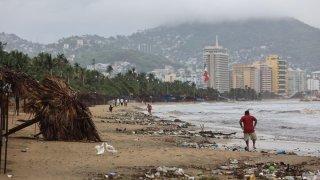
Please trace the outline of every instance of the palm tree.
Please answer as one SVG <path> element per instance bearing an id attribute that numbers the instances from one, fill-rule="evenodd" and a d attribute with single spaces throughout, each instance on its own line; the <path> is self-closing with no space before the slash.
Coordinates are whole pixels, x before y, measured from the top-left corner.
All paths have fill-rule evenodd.
<path id="1" fill-rule="evenodd" d="M 53 65 L 53 60 L 51 54 L 45 53 L 43 54 L 44 62 L 46 64 L 44 64 L 47 69 L 50 73 L 52 76 L 52 71 L 54 64 Z"/>
<path id="2" fill-rule="evenodd" d="M 80 66 L 80 76 L 82 84 L 83 86 L 84 84 L 85 79 L 86 75 L 86 71 L 88 71 L 84 68 L 81 68 Z"/>
<path id="3" fill-rule="evenodd" d="M 109 75 L 111 75 L 112 71 L 113 73 L 113 69 L 112 65 L 108 65 L 106 71 L 108 74 Z"/>
<path id="4" fill-rule="evenodd" d="M 75 63 L 74 66 L 75 77 L 78 78 L 79 78 L 80 70 L 80 64 L 79 63 Z"/>
<path id="5" fill-rule="evenodd" d="M 73 79 L 74 70 L 73 69 L 71 66 L 67 66 L 65 69 L 66 77 L 68 85 L 70 83 L 70 79 Z"/>
<path id="6" fill-rule="evenodd" d="M 14 68 L 18 70 L 26 70 L 29 63 L 29 59 L 28 55 L 21 53 L 23 52 L 15 51 L 11 51 L 9 54 L 10 58 L 12 62 L 11 63 L 12 68 Z"/>
<path id="7" fill-rule="evenodd" d="M 69 61 L 67 59 L 64 55 L 65 54 L 58 54 L 53 60 L 53 62 L 55 66 L 59 72 L 59 75 L 62 76 L 62 72 L 64 68 L 68 65 L 69 65 Z"/>

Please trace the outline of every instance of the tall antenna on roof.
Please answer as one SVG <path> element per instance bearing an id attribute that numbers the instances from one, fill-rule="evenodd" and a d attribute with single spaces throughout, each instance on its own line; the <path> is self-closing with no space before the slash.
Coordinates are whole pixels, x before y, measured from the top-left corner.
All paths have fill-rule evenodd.
<path id="1" fill-rule="evenodd" d="M 218 36 L 216 34 L 216 47 L 218 47 Z"/>

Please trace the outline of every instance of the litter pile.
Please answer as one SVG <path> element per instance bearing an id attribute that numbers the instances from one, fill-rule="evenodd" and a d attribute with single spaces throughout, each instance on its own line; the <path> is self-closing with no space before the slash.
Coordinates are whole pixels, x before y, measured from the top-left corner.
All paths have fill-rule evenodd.
<path id="1" fill-rule="evenodd" d="M 195 137 L 199 137 L 222 138 L 232 138 L 236 134 L 235 132 L 227 133 L 211 131 L 200 131 L 190 130 L 187 128 L 195 126 L 187 122 L 182 121 L 178 119 L 172 120 L 165 120 L 160 118 L 156 116 L 150 116 L 140 112 L 127 112 L 122 114 L 120 113 L 116 116 L 111 116 L 103 117 L 99 116 L 95 118 L 101 119 L 101 122 L 125 124 L 132 124 L 136 125 L 149 126 L 143 128 L 134 130 L 129 132 L 125 129 L 116 128 L 116 132 L 121 132 L 137 134 L 152 135 L 167 135 L 174 136 Z"/>
<path id="2" fill-rule="evenodd" d="M 87 176 L 86 180 L 98 180 L 113 179 L 123 179 L 120 174 L 116 173 L 118 172 L 101 173 L 91 172 L 87 174 Z"/>
<path id="3" fill-rule="evenodd" d="M 172 167 L 160 166 L 156 168 L 147 169 L 145 174 L 144 177 L 139 177 L 142 178 L 153 179 L 157 179 L 161 178 L 162 179 L 170 178 L 175 178 L 179 179 L 186 178 L 191 179 L 192 177 L 186 174 L 182 168 Z"/>
<path id="4" fill-rule="evenodd" d="M 305 169 L 303 164 L 294 165 L 286 164 L 283 162 L 277 162 L 257 163 L 241 162 L 235 159 L 229 161 L 229 163 L 222 165 L 216 170 L 212 171 L 214 175 L 226 175 L 231 176 L 238 179 L 253 179 L 257 178 L 262 179 L 272 179 L 276 178 L 292 180 L 295 179 L 305 179 L 305 177 L 312 177 L 311 179 L 317 178 L 320 179 L 320 172 L 310 172 Z"/>
<path id="5" fill-rule="evenodd" d="M 111 120 L 116 123 L 126 124 L 143 125 L 152 125 L 169 126 L 171 125 L 176 126 L 177 123 L 173 122 L 174 121 L 163 120 L 155 116 L 150 116 L 145 114 L 141 112 L 126 112 L 124 113 L 120 113 L 116 115 L 118 116 L 110 116 L 106 117 L 96 116 L 96 118 L 103 119 L 102 122 L 105 119 Z"/>

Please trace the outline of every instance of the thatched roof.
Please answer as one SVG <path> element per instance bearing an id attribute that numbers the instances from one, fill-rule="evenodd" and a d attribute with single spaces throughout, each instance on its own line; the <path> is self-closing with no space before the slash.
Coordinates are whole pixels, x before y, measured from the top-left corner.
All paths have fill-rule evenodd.
<path id="1" fill-rule="evenodd" d="M 67 140 L 69 141 L 78 140 L 101 141 L 100 137 L 92 120 L 92 116 L 88 108 L 78 100 L 77 95 L 74 90 L 71 89 L 65 81 L 59 78 L 51 76 L 46 78 L 40 83 L 35 80 L 27 74 L 6 69 L 0 68 L 0 79 L 11 84 L 12 86 L 13 93 L 22 97 L 27 98 L 28 102 L 26 107 L 34 116 L 39 122 L 40 132 L 46 140 Z"/>

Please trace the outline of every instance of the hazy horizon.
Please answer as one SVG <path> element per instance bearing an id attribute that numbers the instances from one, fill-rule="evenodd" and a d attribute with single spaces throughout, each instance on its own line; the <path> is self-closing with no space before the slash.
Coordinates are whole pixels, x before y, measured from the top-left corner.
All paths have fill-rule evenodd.
<path id="1" fill-rule="evenodd" d="M 18 0 L 0 0 L 0 16 L 5 18 L 0 18 L 0 32 L 14 34 L 26 40 L 45 44 L 57 42 L 60 39 L 72 36 L 95 35 L 106 37 L 121 35 L 129 35 L 138 31 L 148 29 L 167 24 L 179 24 L 185 22 L 214 22 L 233 21 L 264 18 L 278 18 L 289 17 L 297 19 L 302 22 L 316 28 L 320 29 L 320 14 L 317 8 L 320 7 L 320 1 L 316 0 L 301 1 L 299 0 L 263 0 L 259 1 L 253 0 L 239 0 L 235 1 L 231 0 L 177 0 L 173 2 L 168 0 L 138 0 L 134 1 L 126 0 L 71 0 L 67 1 L 59 0 L 30 0 L 26 1 Z"/>

